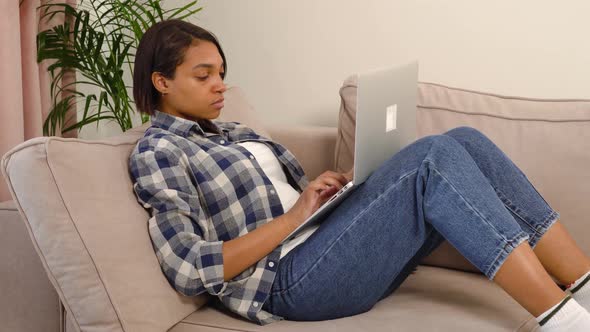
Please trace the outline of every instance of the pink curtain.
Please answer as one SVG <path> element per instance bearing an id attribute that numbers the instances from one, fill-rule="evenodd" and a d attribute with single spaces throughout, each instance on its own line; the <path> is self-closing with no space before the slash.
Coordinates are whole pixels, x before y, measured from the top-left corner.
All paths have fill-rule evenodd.
<path id="1" fill-rule="evenodd" d="M 51 103 L 49 90 L 50 84 L 50 79 L 46 64 L 36 64 L 36 35 L 39 30 L 47 27 L 48 23 L 39 24 L 39 13 L 37 9 L 41 4 L 51 0 L 24 0 L 19 8 L 19 0 L 0 0 L 0 72 L 3 76 L 0 82 L 0 156 L 18 144 L 32 138 L 42 135 L 43 122 L 47 115 Z M 0 202 L 11 199 L 9 192 L 4 181 L 0 181 Z M 72 131 L 67 134 L 71 137 L 76 135 L 76 131 Z M 75 0 L 59 0 L 62 1 L 75 4 Z M 58 23 L 62 17 L 50 24 Z"/>

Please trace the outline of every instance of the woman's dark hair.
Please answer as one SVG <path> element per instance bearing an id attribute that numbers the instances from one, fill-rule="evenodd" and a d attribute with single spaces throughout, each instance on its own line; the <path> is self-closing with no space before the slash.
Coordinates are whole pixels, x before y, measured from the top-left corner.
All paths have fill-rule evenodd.
<path id="1" fill-rule="evenodd" d="M 142 37 L 136 52 L 133 79 L 133 94 L 137 110 L 142 113 L 153 114 L 159 103 L 160 95 L 153 85 L 151 77 L 153 72 L 160 72 L 165 78 L 173 79 L 177 67 L 181 64 L 188 49 L 196 40 L 212 42 L 217 48 L 223 60 L 224 73 L 227 73 L 227 64 L 225 56 L 219 43 L 215 36 L 210 32 L 193 24 L 180 20 L 167 20 L 155 24 L 146 31 Z"/>

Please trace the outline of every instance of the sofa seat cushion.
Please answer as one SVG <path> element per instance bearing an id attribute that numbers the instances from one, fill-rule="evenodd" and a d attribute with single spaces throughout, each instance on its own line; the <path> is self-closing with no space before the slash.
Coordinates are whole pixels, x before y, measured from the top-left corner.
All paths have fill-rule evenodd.
<path id="1" fill-rule="evenodd" d="M 332 320 L 312 322 L 281 321 L 265 326 L 259 326 L 233 315 L 209 306 L 202 307 L 174 327 L 170 332 L 218 331 L 222 329 L 237 331 L 320 331 L 324 332 L 357 331 L 392 331 L 394 326 L 396 331 L 476 331 L 480 332 L 495 331 L 530 331 L 537 325 L 533 317 L 499 287 L 481 275 L 436 267 L 420 266 L 417 271 L 408 278 L 396 292 L 378 303 L 368 312 L 358 315 Z"/>

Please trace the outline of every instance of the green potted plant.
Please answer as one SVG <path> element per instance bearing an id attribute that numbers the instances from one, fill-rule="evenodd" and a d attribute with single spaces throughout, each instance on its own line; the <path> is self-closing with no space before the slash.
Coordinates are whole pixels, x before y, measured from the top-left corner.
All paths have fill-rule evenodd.
<path id="1" fill-rule="evenodd" d="M 135 51 L 144 31 L 157 22 L 168 19 L 184 19 L 202 10 L 197 5 L 198 0 L 192 1 L 181 7 L 168 9 L 162 9 L 162 0 L 79 0 L 77 6 L 61 3 L 49 3 L 40 7 L 42 20 L 49 20 L 56 15 L 65 15 L 66 19 L 64 23 L 38 33 L 37 38 L 37 61 L 50 60 L 51 88 L 52 106 L 43 127 L 44 135 L 55 135 L 57 128 L 61 128 L 62 134 L 71 130 L 79 130 L 86 125 L 104 120 L 115 121 L 123 132 L 132 127 L 132 116 L 135 111 L 129 88 L 132 75 Z M 65 120 L 76 110 L 78 103 L 83 103 L 83 111 L 81 117 L 64 128 Z M 76 74 L 75 79 L 63 85 L 62 78 L 73 70 Z M 148 121 L 150 117 L 142 116 L 142 123 Z M 82 91 L 99 91 L 86 93 Z"/>

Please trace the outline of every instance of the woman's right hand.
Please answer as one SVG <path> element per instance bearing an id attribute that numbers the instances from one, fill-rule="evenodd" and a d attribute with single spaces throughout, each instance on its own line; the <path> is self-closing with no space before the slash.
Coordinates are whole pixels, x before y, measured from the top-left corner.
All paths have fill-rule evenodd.
<path id="1" fill-rule="evenodd" d="M 292 219 L 295 224 L 294 226 L 298 226 L 307 219 L 349 181 L 343 174 L 331 171 L 326 171 L 309 183 L 293 206 L 288 212 L 292 217 Z"/>

